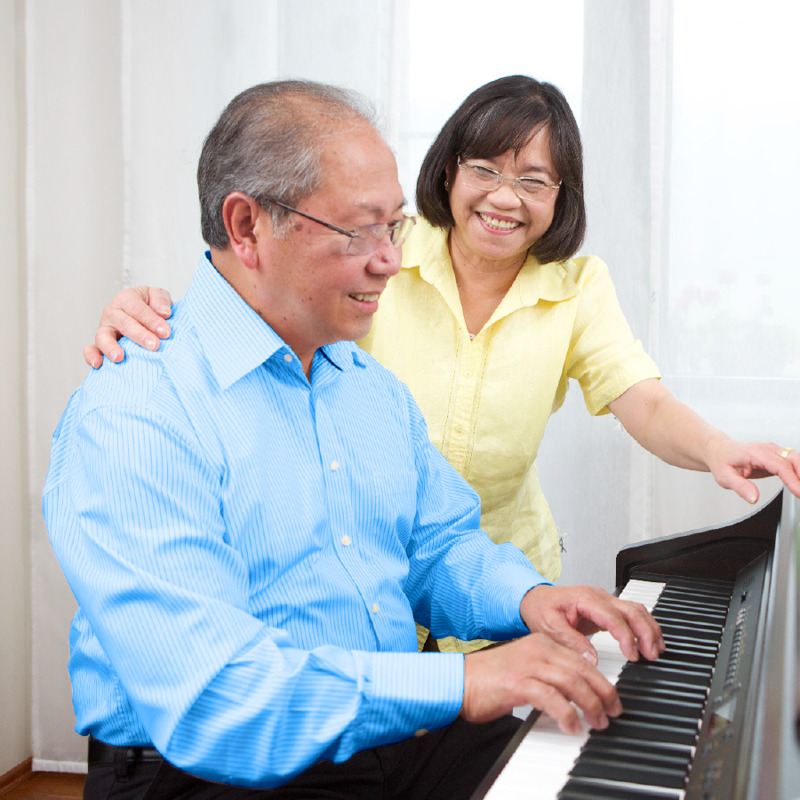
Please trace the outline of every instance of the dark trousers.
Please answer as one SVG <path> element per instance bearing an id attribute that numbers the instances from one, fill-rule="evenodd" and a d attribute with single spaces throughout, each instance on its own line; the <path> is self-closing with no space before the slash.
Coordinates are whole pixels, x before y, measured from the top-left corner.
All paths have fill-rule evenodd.
<path id="1" fill-rule="evenodd" d="M 510 716 L 485 725 L 472 725 L 458 719 L 448 727 L 392 745 L 383 746 L 359 752 L 345 763 L 319 762 L 280 788 L 269 790 L 253 790 L 203 780 L 185 773 L 163 760 L 155 760 L 117 759 L 117 764 L 109 763 L 90 764 L 84 791 L 84 800 L 163 800 L 223 798 L 233 800 L 289 800 L 344 799 L 361 798 L 368 800 L 421 800 L 425 798 L 448 800 L 468 799 L 518 728 L 520 721 Z"/>

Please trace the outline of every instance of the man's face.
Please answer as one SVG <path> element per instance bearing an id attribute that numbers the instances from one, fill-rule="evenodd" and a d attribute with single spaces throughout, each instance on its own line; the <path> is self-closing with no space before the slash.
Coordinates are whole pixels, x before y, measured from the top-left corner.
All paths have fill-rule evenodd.
<path id="1" fill-rule="evenodd" d="M 317 347 L 337 341 L 359 339 L 368 333 L 379 297 L 391 275 L 397 274 L 400 264 L 400 251 L 385 237 L 372 254 L 354 256 L 346 251 L 350 238 L 294 213 L 289 220 L 287 232 L 283 240 L 263 235 L 259 243 L 265 272 L 254 278 L 263 285 L 255 286 L 255 308 L 295 351 L 307 369 Z M 299 210 L 348 230 L 362 225 L 393 222 L 401 217 L 404 199 L 393 154 L 378 133 L 364 123 L 330 138 L 322 153 L 323 182 L 318 192 L 297 204 Z M 257 223 L 263 228 L 272 225 L 265 210 Z"/>

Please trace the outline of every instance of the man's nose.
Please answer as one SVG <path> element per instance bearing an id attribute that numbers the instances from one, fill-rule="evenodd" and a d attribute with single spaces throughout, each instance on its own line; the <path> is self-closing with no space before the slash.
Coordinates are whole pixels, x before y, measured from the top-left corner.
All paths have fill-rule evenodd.
<path id="1" fill-rule="evenodd" d="M 388 233 L 379 240 L 378 244 L 369 261 L 369 269 L 374 272 L 391 276 L 395 274 L 399 271 L 401 262 L 401 248 L 392 244 L 390 237 Z"/>

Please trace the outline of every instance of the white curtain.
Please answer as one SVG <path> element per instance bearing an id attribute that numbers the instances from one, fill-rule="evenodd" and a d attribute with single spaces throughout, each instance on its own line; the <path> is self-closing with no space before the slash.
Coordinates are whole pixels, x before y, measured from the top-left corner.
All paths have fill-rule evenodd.
<path id="1" fill-rule="evenodd" d="M 792 31 L 791 4 L 706 3 L 695 0 L 506 1 L 502 15 L 488 14 L 485 2 L 400 0 L 236 0 L 4 0 L 3 20 L 16 17 L 24 103 L 19 104 L 24 222 L 17 249 L 27 307 L 16 328 L 26 369 L 17 369 L 28 433 L 19 459 L 27 467 L 32 571 L 32 729 L 34 765 L 41 769 L 84 769 L 85 741 L 74 734 L 67 664 L 67 630 L 75 604 L 49 548 L 39 508 L 52 431 L 69 395 L 85 374 L 80 348 L 91 339 L 101 306 L 124 284 L 167 285 L 177 299 L 187 287 L 201 248 L 194 177 L 201 141 L 226 102 L 245 86 L 278 77 L 306 77 L 351 86 L 372 97 L 386 121 L 387 137 L 397 151 L 406 196 L 413 201 L 415 171 L 433 134 L 469 91 L 488 79 L 518 71 L 561 85 L 581 121 L 585 142 L 590 226 L 585 249 L 608 260 L 631 327 L 660 362 L 669 386 L 717 424 L 738 436 L 800 445 L 797 413 L 800 379 L 796 314 L 799 284 L 792 265 L 794 189 L 798 181 L 796 79 L 790 44 L 770 44 Z M 735 518 L 751 510 L 708 479 L 662 466 L 633 444 L 612 418 L 589 419 L 576 389 L 551 424 L 541 458 L 542 481 L 565 539 L 564 580 L 614 585 L 613 554 L 627 542 Z M 20 420 L 3 423 L 19 437 Z M 762 483 L 765 496 L 778 487 Z"/>

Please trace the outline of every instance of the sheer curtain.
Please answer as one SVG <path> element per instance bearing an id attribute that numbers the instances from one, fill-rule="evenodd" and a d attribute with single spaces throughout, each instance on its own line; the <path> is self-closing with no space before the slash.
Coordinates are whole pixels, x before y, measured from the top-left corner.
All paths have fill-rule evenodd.
<path id="1" fill-rule="evenodd" d="M 584 251 L 597 253 L 609 263 L 623 306 L 636 334 L 659 360 L 670 388 L 732 434 L 798 445 L 797 283 L 791 263 L 790 195 L 799 177 L 793 143 L 800 139 L 792 92 L 796 69 L 765 36 L 789 36 L 788 4 L 752 7 L 685 0 L 506 1 L 501 24 L 487 24 L 486 3 L 456 1 L 290 0 L 27 0 L 24 4 L 25 267 L 27 284 L 26 381 L 33 579 L 33 737 L 36 768 L 83 769 L 86 742 L 75 734 L 67 672 L 67 630 L 75 604 L 49 549 L 39 508 L 51 434 L 68 397 L 86 372 L 79 352 L 92 335 L 100 308 L 120 286 L 144 282 L 169 287 L 176 298 L 184 294 L 201 249 L 193 172 L 203 137 L 227 100 L 250 84 L 278 77 L 306 77 L 351 86 L 371 96 L 386 121 L 387 137 L 397 151 L 405 194 L 412 201 L 417 167 L 433 134 L 465 95 L 483 81 L 518 71 L 561 85 L 580 120 L 585 140 L 590 227 Z M 612 418 L 590 419 L 575 388 L 548 430 L 541 458 L 541 478 L 565 540 L 564 579 L 613 585 L 613 555 L 624 543 L 747 513 L 750 509 L 707 479 L 662 466 L 635 446 Z"/>

